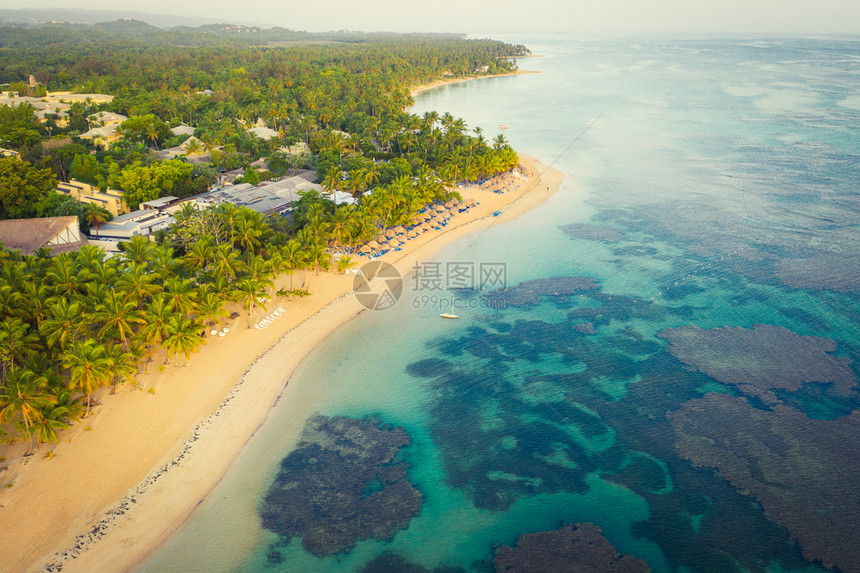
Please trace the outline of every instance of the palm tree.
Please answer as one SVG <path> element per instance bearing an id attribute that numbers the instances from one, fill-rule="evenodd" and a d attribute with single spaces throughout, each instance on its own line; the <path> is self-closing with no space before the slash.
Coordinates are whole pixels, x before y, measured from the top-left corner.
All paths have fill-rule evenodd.
<path id="1" fill-rule="evenodd" d="M 236 220 L 239 218 L 240 209 L 234 205 L 227 203 L 218 205 L 216 209 L 218 213 L 226 224 L 226 226 L 230 233 L 230 245 L 233 246 L 235 239 L 234 232 Z"/>
<path id="2" fill-rule="evenodd" d="M 88 417 L 92 401 L 92 393 L 99 388 L 109 383 L 113 376 L 113 360 L 108 356 L 106 347 L 92 339 L 88 339 L 72 346 L 69 351 L 63 353 L 61 357 L 64 367 L 70 371 L 69 389 L 77 389 L 86 395 L 87 408 L 84 417 Z"/>
<path id="3" fill-rule="evenodd" d="M 103 336 L 107 333 L 118 335 L 124 349 L 127 353 L 129 349 L 128 339 L 134 332 L 134 325 L 145 323 L 144 319 L 140 316 L 137 306 L 134 302 L 126 299 L 124 293 L 109 289 L 106 294 L 104 301 L 96 306 L 96 311 L 90 316 L 94 321 L 102 323 L 102 327 L 98 333 Z"/>
<path id="4" fill-rule="evenodd" d="M 199 153 L 203 150 L 203 145 L 200 140 L 193 137 L 185 142 L 183 146 L 186 152 L 185 155 L 193 155 Z"/>
<path id="5" fill-rule="evenodd" d="M 59 442 L 58 431 L 67 429 L 71 426 L 64 419 L 64 409 L 49 403 L 40 409 L 40 418 L 33 420 L 33 429 L 36 436 L 36 450 L 40 443 L 55 442 Z"/>
<path id="6" fill-rule="evenodd" d="M 23 304 L 12 306 L 4 306 L 0 302 L 0 308 L 9 309 L 17 309 L 21 312 L 17 313 L 34 326 L 34 330 L 38 330 L 40 323 L 47 316 L 48 310 L 48 306 L 53 300 L 51 296 L 49 287 L 36 280 L 29 280 L 22 287 L 18 302 Z"/>
<path id="7" fill-rule="evenodd" d="M 86 203 L 84 207 L 84 221 L 95 231 L 95 235 L 98 235 L 98 231 L 103 223 L 107 222 L 111 217 L 110 213 L 103 207 L 95 203 Z"/>
<path id="8" fill-rule="evenodd" d="M 331 220 L 330 235 L 333 242 L 333 248 L 337 248 L 338 244 L 343 242 L 348 235 L 349 226 L 356 211 L 354 206 L 350 205 L 343 205 L 336 210 Z"/>
<path id="9" fill-rule="evenodd" d="M 66 254 L 54 257 L 46 273 L 45 282 L 53 287 L 54 294 L 63 297 L 68 297 L 75 293 L 79 292 L 83 271 L 76 262 Z"/>
<path id="10" fill-rule="evenodd" d="M 113 258 L 106 261 L 95 260 L 91 267 L 85 269 L 85 278 L 88 283 L 95 283 L 104 286 L 109 287 L 113 286 L 119 273 L 117 263 Z"/>
<path id="11" fill-rule="evenodd" d="M 320 270 L 326 270 L 329 266 L 332 258 L 323 245 L 312 245 L 308 250 L 307 254 L 309 263 L 315 270 L 315 275 L 318 275 Z"/>
<path id="12" fill-rule="evenodd" d="M 24 425 L 28 441 L 28 449 L 26 455 L 30 455 L 33 449 L 32 438 L 32 430 L 34 423 L 41 419 L 43 407 L 52 401 L 53 396 L 44 390 L 48 379 L 28 369 L 12 368 L 4 384 L 0 386 L 0 422 L 9 422 L 19 419 Z"/>
<path id="13" fill-rule="evenodd" d="M 290 276 L 290 290 L 293 290 L 293 274 L 296 269 L 303 268 L 306 263 L 305 253 L 300 242 L 295 239 L 291 239 L 287 243 L 281 250 L 281 254 L 284 263 Z"/>
<path id="14" fill-rule="evenodd" d="M 239 281 L 237 285 L 237 290 L 241 295 L 243 302 L 243 306 L 249 311 L 249 329 L 253 309 L 267 296 L 263 282 L 247 277 Z"/>
<path id="15" fill-rule="evenodd" d="M 265 225 L 260 214 L 256 212 L 248 210 L 243 210 L 236 222 L 235 231 L 235 236 L 237 244 L 247 253 L 255 253 L 257 248 L 261 246 L 265 230 Z"/>
<path id="16" fill-rule="evenodd" d="M 349 177 L 345 184 L 347 189 L 353 197 L 359 198 L 365 190 L 368 183 L 368 177 L 367 172 L 363 167 L 349 170 Z"/>
<path id="17" fill-rule="evenodd" d="M 128 350 L 123 350 L 119 345 L 110 345 L 106 347 L 107 349 L 107 354 L 113 363 L 113 375 L 111 378 L 111 394 L 116 394 L 116 383 L 121 383 L 131 379 L 137 372 L 137 361 L 134 353 Z"/>
<path id="18" fill-rule="evenodd" d="M 30 325 L 17 317 L 5 317 L 0 324 L 0 361 L 3 377 L 9 371 L 15 369 L 15 360 L 22 360 L 28 352 L 38 348 L 38 337 L 35 333 L 29 332 Z"/>
<path id="19" fill-rule="evenodd" d="M 343 189 L 343 184 L 342 173 L 339 166 L 332 165 L 321 183 L 324 190 L 330 193 L 332 201 L 335 201 L 335 192 Z"/>
<path id="20" fill-rule="evenodd" d="M 0 268 L 0 283 L 7 285 L 11 288 L 16 291 L 20 290 L 23 285 L 27 280 L 27 267 L 25 262 L 19 260 L 15 261 L 5 261 Z"/>
<path id="21" fill-rule="evenodd" d="M 151 269 L 163 279 L 174 276 L 181 263 L 174 256 L 174 252 L 173 248 L 165 245 L 157 245 L 153 250 L 149 262 Z"/>
<path id="22" fill-rule="evenodd" d="M 142 309 L 143 303 L 162 291 L 162 286 L 155 283 L 155 279 L 154 275 L 150 274 L 146 265 L 141 263 L 131 262 L 116 282 L 116 288 L 125 294 L 125 301 L 137 301 L 137 305 L 138 309 Z"/>
<path id="23" fill-rule="evenodd" d="M 356 266 L 357 264 L 351 256 L 342 256 L 337 262 L 337 271 L 340 273 L 346 272 L 347 270 Z"/>
<path id="24" fill-rule="evenodd" d="M 120 242 L 118 245 L 119 250 L 123 252 L 125 259 L 132 262 L 140 264 L 148 264 L 151 256 L 155 248 L 155 244 L 147 238 L 143 236 L 133 236 L 128 242 Z"/>
<path id="25" fill-rule="evenodd" d="M 175 356 L 180 353 L 184 354 L 187 360 L 192 352 L 196 352 L 198 347 L 202 344 L 204 340 L 197 331 L 197 325 L 192 321 L 179 315 L 173 315 L 168 322 L 165 329 L 167 335 L 162 344 L 167 350 L 168 359 Z"/>
<path id="26" fill-rule="evenodd" d="M 83 397 L 67 387 L 66 385 L 50 385 L 50 391 L 53 396 L 51 403 L 54 409 L 62 409 L 62 419 L 67 422 L 79 421 L 86 409 L 83 403 Z"/>
<path id="27" fill-rule="evenodd" d="M 63 297 L 58 297 L 48 306 L 48 316 L 39 326 L 40 333 L 45 340 L 49 348 L 59 346 L 60 352 L 64 351 L 68 343 L 76 341 L 79 333 L 84 325 L 82 308 L 80 304 Z"/>
<path id="28" fill-rule="evenodd" d="M 192 313 L 195 309 L 197 304 L 197 293 L 191 280 L 173 276 L 164 281 L 164 293 L 170 301 L 173 311 L 184 315 Z"/>
<path id="29" fill-rule="evenodd" d="M 225 318 L 230 316 L 230 312 L 224 308 L 225 300 L 217 293 L 199 290 L 198 294 L 197 319 L 201 320 L 207 328 L 216 322 L 221 323 L 221 319 Z"/>
<path id="30" fill-rule="evenodd" d="M 194 242 L 192 246 L 185 255 L 186 264 L 197 274 L 206 270 L 215 256 L 215 249 L 213 240 L 211 236 L 205 236 Z"/>
<path id="31" fill-rule="evenodd" d="M 145 322 L 138 333 L 136 339 L 146 345 L 151 346 L 160 345 L 167 336 L 167 325 L 170 319 L 174 314 L 172 307 L 172 302 L 166 294 L 159 294 L 152 301 L 146 310 L 145 317 Z"/>
<path id="32" fill-rule="evenodd" d="M 240 260 L 237 252 L 228 244 L 221 244 L 215 250 L 214 259 L 212 270 L 215 275 L 220 275 L 235 279 L 238 271 L 239 272 L 243 269 L 244 263 Z"/>
<path id="33" fill-rule="evenodd" d="M 16 309 L 21 308 L 22 304 L 25 300 L 21 292 L 12 288 L 12 287 L 7 284 L 0 284 L 0 308 L 4 314 L 14 314 Z"/>

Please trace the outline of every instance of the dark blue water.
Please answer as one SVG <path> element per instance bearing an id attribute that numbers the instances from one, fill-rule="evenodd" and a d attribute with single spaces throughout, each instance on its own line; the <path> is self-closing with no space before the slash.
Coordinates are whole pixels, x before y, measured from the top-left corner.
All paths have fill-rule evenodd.
<path id="1" fill-rule="evenodd" d="M 540 58 L 522 59 L 519 66 L 544 73 L 449 86 L 421 96 L 414 111 L 450 111 L 493 138 L 502 122 L 513 146 L 568 174 L 563 188 L 545 204 L 510 224 L 497 225 L 443 249 L 435 262 L 465 265 L 504 264 L 506 292 L 421 291 L 409 282 L 404 297 L 393 309 L 363 315 L 324 343 L 291 383 L 318 395 L 309 411 L 297 412 L 284 400 L 225 481 L 147 570 L 367 571 L 452 569 L 490 572 L 496 544 L 512 546 L 522 534 L 555 530 L 568 523 L 593 523 L 619 552 L 644 559 L 654 571 L 801 571 L 831 566 L 860 571 L 860 404 L 857 387 L 860 310 L 860 41 L 851 38 L 549 37 L 503 39 L 526 43 Z M 423 496 L 416 516 L 380 503 L 374 516 L 331 503 L 338 479 L 319 490 L 302 481 L 294 495 L 320 503 L 306 517 L 319 529 L 280 535 L 260 526 L 270 488 L 297 482 L 311 464 L 330 459 L 337 436 L 306 435 L 301 447 L 280 437 L 279 424 L 294 424 L 314 412 L 403 427 L 411 443 L 362 469 L 346 454 L 342 466 L 368 473 L 359 500 L 407 483 Z M 358 515 L 364 526 L 354 544 L 329 556 L 314 531 L 330 531 Z M 369 534 L 377 522 L 396 525 L 392 534 Z M 460 308 L 457 322 L 437 318 L 453 304 Z M 376 447 L 361 437 L 356 452 Z M 317 539 L 310 551 L 302 537 Z"/>

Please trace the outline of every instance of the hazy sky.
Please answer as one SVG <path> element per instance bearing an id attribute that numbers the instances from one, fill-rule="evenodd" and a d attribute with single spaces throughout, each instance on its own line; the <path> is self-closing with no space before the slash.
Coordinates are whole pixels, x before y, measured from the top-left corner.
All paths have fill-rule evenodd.
<path id="1" fill-rule="evenodd" d="M 205 16 L 231 22 L 254 22 L 264 25 L 318 31 L 346 28 L 354 30 L 483 32 L 569 31 L 650 31 L 816 33 L 860 33 L 860 0 L 423 0 L 149 0 L 145 1 L 111 0 L 0 0 L 0 8 L 47 8 L 54 7 L 121 10 L 187 16 Z"/>

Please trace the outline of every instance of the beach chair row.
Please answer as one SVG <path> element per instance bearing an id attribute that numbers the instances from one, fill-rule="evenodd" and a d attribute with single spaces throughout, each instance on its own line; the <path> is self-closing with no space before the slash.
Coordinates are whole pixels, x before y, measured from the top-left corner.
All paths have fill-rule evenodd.
<path id="1" fill-rule="evenodd" d="M 279 318 L 285 311 L 284 307 L 279 306 L 278 308 L 255 325 L 253 326 L 258 330 L 262 330 L 266 328 L 273 322 Z"/>

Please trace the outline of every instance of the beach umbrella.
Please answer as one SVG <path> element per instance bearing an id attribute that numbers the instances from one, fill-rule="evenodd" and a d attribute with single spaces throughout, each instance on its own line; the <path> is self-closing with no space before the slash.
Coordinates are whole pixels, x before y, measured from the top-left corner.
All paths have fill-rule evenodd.
<path id="1" fill-rule="evenodd" d="M 412 229 L 406 234 L 407 238 L 413 238 L 419 235 L 420 234 L 418 230 L 416 229 Z"/>
<path id="2" fill-rule="evenodd" d="M 397 247 L 403 244 L 403 242 L 399 239 L 392 239 L 390 243 L 392 246 Z"/>
<path id="3" fill-rule="evenodd" d="M 366 245 L 363 245 L 363 246 L 359 248 L 359 252 L 363 254 L 368 254 L 371 252 L 371 248 Z"/>
<path id="4" fill-rule="evenodd" d="M 445 207 L 442 205 L 436 205 L 435 208 L 434 208 L 437 213 L 445 210 Z"/>
<path id="5" fill-rule="evenodd" d="M 375 239 L 379 244 L 384 243 L 388 241 L 388 237 L 384 236 L 386 235 L 379 234 Z"/>
<path id="6" fill-rule="evenodd" d="M 386 238 L 391 238 L 397 235 L 393 229 L 387 229 L 384 234 Z"/>
<path id="7" fill-rule="evenodd" d="M 421 224 L 419 228 L 421 232 L 425 232 L 430 230 L 430 225 L 426 222 L 422 224 Z"/>
<path id="8" fill-rule="evenodd" d="M 406 229 L 402 226 L 399 225 L 393 229 L 396 234 L 404 234 L 406 233 Z"/>
<path id="9" fill-rule="evenodd" d="M 377 249 L 381 246 L 376 241 L 372 240 L 367 243 L 367 246 L 372 249 Z"/>

